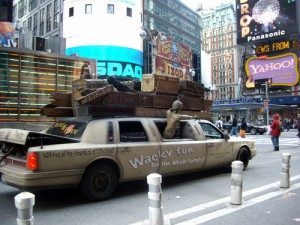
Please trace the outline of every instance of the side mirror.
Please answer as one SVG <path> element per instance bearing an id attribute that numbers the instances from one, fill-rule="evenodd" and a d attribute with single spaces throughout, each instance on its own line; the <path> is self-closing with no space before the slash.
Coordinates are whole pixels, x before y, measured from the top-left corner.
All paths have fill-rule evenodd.
<path id="1" fill-rule="evenodd" d="M 228 134 L 224 134 L 224 138 L 225 140 L 229 140 L 230 139 L 230 135 Z"/>

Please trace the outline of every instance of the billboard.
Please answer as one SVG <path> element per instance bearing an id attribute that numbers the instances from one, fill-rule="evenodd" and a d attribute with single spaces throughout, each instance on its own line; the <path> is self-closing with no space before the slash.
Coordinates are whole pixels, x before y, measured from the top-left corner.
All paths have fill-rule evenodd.
<path id="1" fill-rule="evenodd" d="M 261 80 L 266 80 L 271 79 L 271 86 L 292 86 L 297 85 L 299 81 L 298 58 L 296 54 L 292 53 L 288 53 L 287 54 L 283 54 L 277 56 L 260 59 L 256 57 L 252 57 L 247 60 L 245 65 L 247 77 L 246 86 L 248 88 L 255 88 L 255 83 Z"/>
<path id="2" fill-rule="evenodd" d="M 189 79 L 192 77 L 188 77 L 191 75 L 190 69 L 192 69 L 192 49 L 186 45 L 181 43 L 175 42 L 170 38 L 166 38 L 168 40 L 161 42 L 158 37 L 157 45 L 156 60 L 156 73 L 166 75 L 175 76 L 181 79 Z"/>
<path id="3" fill-rule="evenodd" d="M 237 43 L 239 44 L 258 43 L 280 39 L 289 39 L 290 35 L 297 33 L 297 25 L 296 0 L 236 0 L 237 14 Z"/>
<path id="4" fill-rule="evenodd" d="M 143 58 L 143 41 L 140 35 L 142 24 L 141 16 L 142 14 L 143 0 L 109 0 L 101 1 L 97 0 L 83 1 L 65 0 L 64 5 L 63 34 L 66 39 L 66 54 L 95 59 L 97 60 L 98 75 L 105 75 L 128 76 L 138 78 L 142 78 Z M 74 14 L 69 15 L 69 8 L 74 8 Z M 89 4 L 90 10 L 84 10 Z"/>
<path id="5" fill-rule="evenodd" d="M 15 37 L 15 29 L 13 23 L 9 22 L 1 22 L 0 20 L 0 46 L 5 47 L 17 47 L 18 42 L 17 41 L 14 37 Z"/>

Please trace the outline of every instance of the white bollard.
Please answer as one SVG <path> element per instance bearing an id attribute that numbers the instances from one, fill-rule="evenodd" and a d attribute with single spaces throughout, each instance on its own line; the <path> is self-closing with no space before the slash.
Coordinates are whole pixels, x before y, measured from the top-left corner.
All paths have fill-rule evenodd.
<path id="1" fill-rule="evenodd" d="M 163 217 L 161 199 L 161 195 L 162 193 L 161 188 L 162 176 L 156 173 L 153 173 L 147 176 L 147 182 L 149 186 L 149 190 L 148 195 L 150 205 L 149 206 L 149 224 L 152 225 L 164 225 L 164 221 Z"/>
<path id="2" fill-rule="evenodd" d="M 35 203 L 35 195 L 31 193 L 27 192 L 23 192 L 15 196 L 14 201 L 15 199 L 15 205 L 17 209 L 17 215 L 18 213 L 17 221 L 17 225 L 33 225 L 34 223 L 33 211 L 33 207 Z"/>
<path id="3" fill-rule="evenodd" d="M 239 161 L 234 161 L 233 163 L 232 161 L 232 165 L 231 184 L 231 204 L 237 205 L 241 205 L 242 203 L 242 185 L 243 179 L 242 175 L 243 167 L 243 162 Z"/>
<path id="4" fill-rule="evenodd" d="M 289 153 L 282 153 L 282 162 L 281 167 L 282 165 L 281 178 L 280 187 L 285 188 L 289 188 L 290 186 L 290 175 L 289 171 L 290 165 L 291 154 Z"/>

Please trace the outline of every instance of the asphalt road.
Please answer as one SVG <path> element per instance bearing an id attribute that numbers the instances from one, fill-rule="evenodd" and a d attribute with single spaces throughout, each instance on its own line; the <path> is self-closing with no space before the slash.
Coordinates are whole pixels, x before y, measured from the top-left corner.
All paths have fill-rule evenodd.
<path id="1" fill-rule="evenodd" d="M 162 201 L 164 215 L 170 218 L 171 224 L 242 224 L 246 225 L 269 224 L 300 224 L 300 203 L 299 199 L 300 189 L 300 144 L 295 132 L 284 132 L 280 139 L 280 152 L 274 152 L 269 135 L 246 135 L 257 142 L 258 154 L 249 164 L 247 170 L 243 172 L 243 204 L 239 206 L 234 206 L 229 203 L 230 189 L 230 173 L 222 169 L 213 170 L 172 177 L 163 178 L 162 188 L 163 192 Z M 94 225 L 98 224 L 109 225 L 142 224 L 140 222 L 148 219 L 148 200 L 147 196 L 148 188 L 145 181 L 131 182 L 119 185 L 116 193 L 113 198 L 102 202 L 89 203 L 82 199 L 77 191 L 73 189 L 45 191 L 36 193 L 36 203 L 34 207 L 35 224 L 55 225 L 59 224 L 66 225 Z M 14 196 L 18 194 L 20 190 L 0 184 L 0 224 L 10 225 L 16 224 L 17 213 L 14 204 Z M 281 156 L 282 152 L 288 152 L 292 155 L 291 164 L 291 188 L 282 190 L 279 186 L 281 170 Z"/>

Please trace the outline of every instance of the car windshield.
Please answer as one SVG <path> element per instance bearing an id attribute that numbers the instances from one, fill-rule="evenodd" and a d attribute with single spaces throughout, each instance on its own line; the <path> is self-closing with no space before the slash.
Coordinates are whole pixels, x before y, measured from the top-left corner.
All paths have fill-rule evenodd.
<path id="1" fill-rule="evenodd" d="M 45 133 L 58 136 L 76 139 L 80 139 L 87 125 L 87 123 L 86 122 L 64 121 L 59 121 L 55 123 L 54 123 L 52 127 L 48 128 Z"/>

